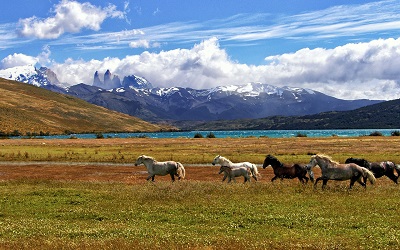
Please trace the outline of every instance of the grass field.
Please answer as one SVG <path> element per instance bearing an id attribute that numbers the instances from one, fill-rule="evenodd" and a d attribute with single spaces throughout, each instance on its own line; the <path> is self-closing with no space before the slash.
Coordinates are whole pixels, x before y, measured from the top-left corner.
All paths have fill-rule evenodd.
<path id="1" fill-rule="evenodd" d="M 219 167 L 209 166 L 215 155 L 221 154 L 235 162 L 245 160 L 261 164 L 266 154 L 273 154 L 286 163 L 306 163 L 313 153 L 325 153 L 342 162 L 348 157 L 364 157 L 372 161 L 390 160 L 400 163 L 400 139 L 396 137 L 379 137 L 333 138 L 294 138 L 280 139 L 258 138 L 226 139 L 110 139 L 80 140 L 0 140 L 0 249 L 396 249 L 400 247 L 399 224 L 399 187 L 385 177 L 379 178 L 375 186 L 368 185 L 367 190 L 356 184 L 352 191 L 347 189 L 349 182 L 328 182 L 327 190 L 321 190 L 320 183 L 315 190 L 310 183 L 304 186 L 296 180 L 269 182 L 273 175 L 271 168 L 259 170 L 262 176 L 260 181 L 243 184 L 241 179 L 231 184 L 221 183 L 222 176 L 217 174 Z M 141 153 L 151 155 L 160 160 L 177 160 L 187 165 L 187 177 L 184 181 L 171 183 L 168 177 L 156 177 L 156 183 L 145 182 L 146 175 L 144 166 L 134 167 L 132 163 Z"/>

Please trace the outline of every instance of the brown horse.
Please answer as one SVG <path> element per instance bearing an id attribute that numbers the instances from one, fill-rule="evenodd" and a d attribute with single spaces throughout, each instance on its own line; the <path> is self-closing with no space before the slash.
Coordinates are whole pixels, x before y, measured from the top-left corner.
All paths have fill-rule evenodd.
<path id="1" fill-rule="evenodd" d="M 312 156 L 308 165 L 307 165 L 310 169 L 317 165 L 321 168 L 322 176 L 318 177 L 314 184 L 315 188 L 319 180 L 322 180 L 323 182 L 322 188 L 325 189 L 328 180 L 337 180 L 339 181 L 350 180 L 350 185 L 349 189 L 351 189 L 356 181 L 364 187 L 367 187 L 365 183 L 361 181 L 361 177 L 368 178 L 372 185 L 375 183 L 376 179 L 371 171 L 354 163 L 340 164 L 337 162 L 332 160 L 329 156 L 317 154 Z"/>
<path id="2" fill-rule="evenodd" d="M 346 159 L 345 163 L 354 163 L 362 167 L 364 167 L 370 170 L 374 174 L 375 178 L 379 178 L 383 176 L 387 176 L 390 179 L 395 183 L 398 184 L 398 179 L 400 175 L 400 167 L 389 161 L 379 162 L 368 162 L 367 160 L 360 158 L 351 158 L 353 157 Z M 394 173 L 395 169 L 397 173 L 397 177 Z M 366 181 L 365 179 L 364 182 Z"/>
<path id="3" fill-rule="evenodd" d="M 281 180 L 285 178 L 290 179 L 297 178 L 303 183 L 307 183 L 309 179 L 306 175 L 308 171 L 312 182 L 314 181 L 313 174 L 312 170 L 307 170 L 306 166 L 297 164 L 291 165 L 287 165 L 282 163 L 275 157 L 271 155 L 267 155 L 264 161 L 263 165 L 263 169 L 264 169 L 271 165 L 274 171 L 275 176 L 271 179 L 272 182 L 278 178 L 281 178 Z"/>

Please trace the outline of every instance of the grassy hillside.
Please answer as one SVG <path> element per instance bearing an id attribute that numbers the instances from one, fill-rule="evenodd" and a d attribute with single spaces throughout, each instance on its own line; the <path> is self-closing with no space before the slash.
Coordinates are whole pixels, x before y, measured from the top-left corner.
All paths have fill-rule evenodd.
<path id="1" fill-rule="evenodd" d="M 396 129 L 400 128 L 400 99 L 399 99 L 371 105 L 350 111 L 332 112 L 328 112 L 312 115 L 283 117 L 285 116 L 276 116 L 258 119 L 252 119 L 230 120 L 231 121 L 222 120 L 202 123 L 186 122 L 181 122 L 179 125 L 180 128 L 189 130 L 193 129 L 204 130 L 236 130 L 247 129 L 256 130 L 261 129 L 282 130 L 286 129 L 290 130 L 303 129 L 363 129 Z"/>
<path id="2" fill-rule="evenodd" d="M 58 94 L 35 86 L 14 81 L 6 80 L 0 78 L 0 132 L 9 133 L 17 130 L 24 135 L 27 133 L 42 133 L 60 134 L 69 131 L 76 133 L 89 132 L 155 131 L 166 129 L 158 125 L 152 124 L 131 116 L 108 110 L 102 107 L 90 104 L 85 101 L 66 95 Z"/>

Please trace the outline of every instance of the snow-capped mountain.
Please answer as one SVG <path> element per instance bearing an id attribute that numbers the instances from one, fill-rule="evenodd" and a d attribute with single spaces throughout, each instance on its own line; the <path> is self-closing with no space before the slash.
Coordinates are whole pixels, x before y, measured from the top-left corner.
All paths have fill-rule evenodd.
<path id="1" fill-rule="evenodd" d="M 234 85 L 200 90 L 179 87 L 143 89 L 133 88 L 119 88 L 111 90 L 102 90 L 96 87 L 84 85 L 71 86 L 69 93 L 94 104 L 103 106 L 110 109 L 136 116 L 148 121 L 187 120 L 201 120 L 205 121 L 223 119 L 260 118 L 276 115 L 288 116 L 314 114 L 327 111 L 339 111 L 350 110 L 380 102 L 381 101 L 359 100 L 350 101 L 338 99 L 318 92 L 307 89 L 286 87 L 280 87 L 259 83 L 249 83 L 242 85 Z"/>
<path id="2" fill-rule="evenodd" d="M 93 86 L 97 86 L 108 90 L 122 88 L 136 88 L 141 89 L 145 88 L 148 89 L 153 88 L 150 82 L 146 79 L 143 77 L 138 76 L 134 75 L 124 76 L 122 83 L 120 80 L 119 76 L 115 75 L 114 75 L 108 70 L 104 73 L 103 81 L 100 79 L 100 75 L 98 71 L 95 72 L 93 82 Z"/>
<path id="3" fill-rule="evenodd" d="M 30 84 L 40 87 L 44 87 L 49 85 L 53 85 L 57 86 L 61 88 L 65 88 L 65 86 L 60 83 L 55 73 L 49 69 L 45 67 L 40 67 L 39 69 L 32 65 L 27 65 L 25 66 L 19 66 L 11 68 L 0 70 L 0 77 L 3 78 L 13 80 Z"/>
<path id="4" fill-rule="evenodd" d="M 289 116 L 314 114 L 329 111 L 341 111 L 350 110 L 380 102 L 368 100 L 342 100 L 308 89 L 288 87 L 279 87 L 257 82 L 248 83 L 241 85 L 231 85 L 199 90 L 190 88 L 175 87 L 167 88 L 153 88 L 151 83 L 144 78 L 136 75 L 124 76 L 122 83 L 118 76 L 114 75 L 109 71 L 105 72 L 102 81 L 99 72 L 94 73 L 93 83 L 89 85 L 81 83 L 67 88 L 62 88 L 55 74 L 50 70 L 46 68 L 37 69 L 31 65 L 24 67 L 18 67 L 6 70 L 0 70 L 0 77 L 20 81 L 49 89 L 53 91 L 65 93 L 85 100 L 91 103 L 154 122 L 160 121 L 199 120 L 205 121 L 223 119 L 260 118 L 276 115 Z"/>

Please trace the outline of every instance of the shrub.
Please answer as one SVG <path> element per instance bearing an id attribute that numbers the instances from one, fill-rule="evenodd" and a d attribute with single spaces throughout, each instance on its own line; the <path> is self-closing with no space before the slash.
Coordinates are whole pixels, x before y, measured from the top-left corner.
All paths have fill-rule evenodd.
<path id="1" fill-rule="evenodd" d="M 206 137 L 209 138 L 216 138 L 215 134 L 211 132 L 209 133 L 208 133 Z"/>
<path id="2" fill-rule="evenodd" d="M 96 138 L 99 139 L 103 139 L 104 137 L 104 136 L 101 132 L 97 132 L 99 133 L 96 133 Z"/>
<path id="3" fill-rule="evenodd" d="M 296 137 L 307 137 L 307 134 L 298 132 L 295 136 Z"/>
<path id="4" fill-rule="evenodd" d="M 200 133 L 196 133 L 194 136 L 194 138 L 203 138 L 203 135 Z"/>
<path id="5" fill-rule="evenodd" d="M 19 130 L 14 130 L 11 134 L 11 136 L 20 136 L 23 134 L 18 131 Z"/>
<path id="6" fill-rule="evenodd" d="M 391 136 L 400 136 L 400 131 L 392 131 L 391 134 Z"/>
<path id="7" fill-rule="evenodd" d="M 378 131 L 373 131 L 375 132 L 370 133 L 370 136 L 382 136 L 382 133 Z"/>

